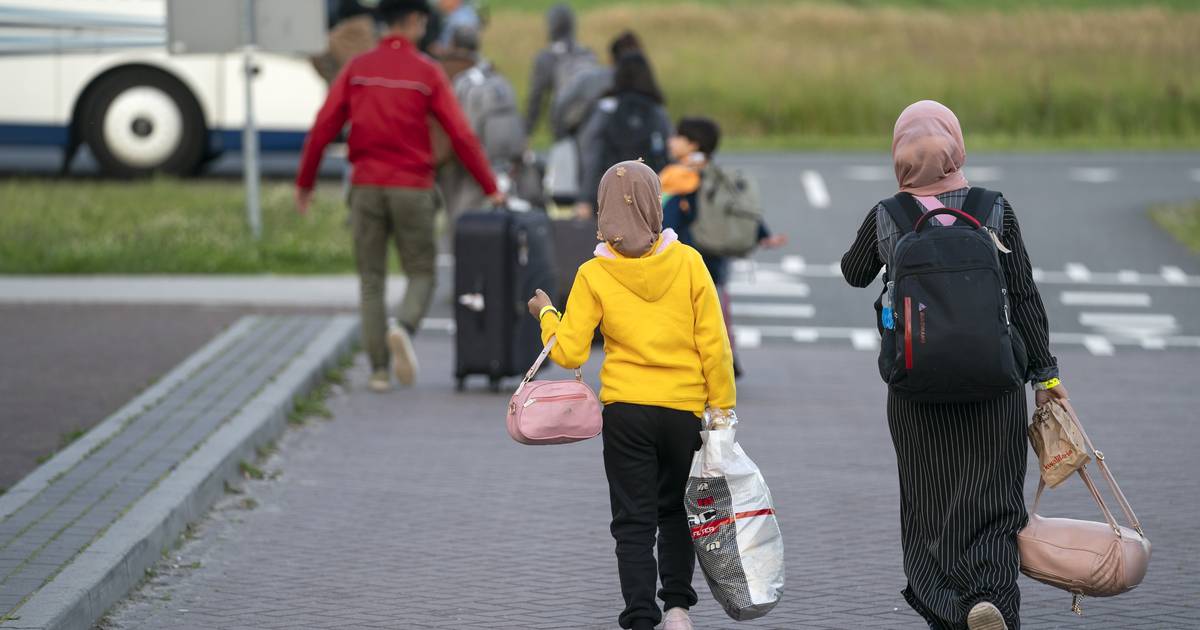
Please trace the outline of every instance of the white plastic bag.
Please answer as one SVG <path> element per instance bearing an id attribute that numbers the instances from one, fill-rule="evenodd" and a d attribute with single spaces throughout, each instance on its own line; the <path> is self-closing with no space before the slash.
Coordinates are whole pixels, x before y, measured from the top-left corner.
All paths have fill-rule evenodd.
<path id="1" fill-rule="evenodd" d="M 732 619 L 741 621 L 765 616 L 780 600 L 785 578 L 782 539 L 769 490 L 758 468 L 735 441 L 735 429 L 702 430 L 703 446 L 694 456 L 685 497 L 685 505 L 696 553 L 713 596 Z"/>

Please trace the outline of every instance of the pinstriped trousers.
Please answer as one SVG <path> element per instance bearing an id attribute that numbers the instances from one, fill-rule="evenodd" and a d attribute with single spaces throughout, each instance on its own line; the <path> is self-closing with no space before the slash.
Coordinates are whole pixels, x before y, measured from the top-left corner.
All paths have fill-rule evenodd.
<path id="1" fill-rule="evenodd" d="M 1019 630 L 1020 594 L 1017 585 L 1019 562 L 1016 535 L 1028 520 L 1022 488 L 1026 469 L 1026 396 L 1023 387 L 993 400 L 973 403 L 939 404 L 914 403 L 888 394 L 888 422 L 897 457 L 901 500 L 901 536 L 904 568 L 908 583 L 902 596 L 936 630 L 965 630 L 968 611 L 978 601 L 989 601 L 999 608 L 1011 630 Z"/>

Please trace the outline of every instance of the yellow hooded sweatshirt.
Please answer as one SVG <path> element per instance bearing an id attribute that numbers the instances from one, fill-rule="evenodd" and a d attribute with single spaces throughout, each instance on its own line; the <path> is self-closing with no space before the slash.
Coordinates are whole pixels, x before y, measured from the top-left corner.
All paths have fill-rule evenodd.
<path id="1" fill-rule="evenodd" d="M 664 407 L 702 414 L 706 405 L 727 410 L 737 405 L 731 351 L 717 292 L 700 254 L 691 247 L 675 241 L 661 247 L 662 239 L 645 257 L 627 258 L 603 244 L 610 256 L 598 256 L 580 266 L 561 320 L 548 310 L 541 319 L 543 343 L 554 335 L 557 339 L 549 357 L 564 368 L 582 367 L 589 357 L 595 327 L 599 325 L 604 337 L 605 360 L 602 367 L 600 401 L 605 404 L 620 402 Z"/>

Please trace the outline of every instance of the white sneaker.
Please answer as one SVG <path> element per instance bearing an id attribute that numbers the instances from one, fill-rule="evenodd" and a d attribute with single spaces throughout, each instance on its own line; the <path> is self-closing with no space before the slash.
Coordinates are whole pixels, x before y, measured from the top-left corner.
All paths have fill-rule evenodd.
<path id="1" fill-rule="evenodd" d="M 1008 630 L 1007 625 L 1000 611 L 993 603 L 982 601 L 975 604 L 970 611 L 967 620 L 967 625 L 970 630 Z"/>
<path id="2" fill-rule="evenodd" d="M 393 371 L 398 381 L 403 385 L 412 385 L 415 381 L 418 369 L 417 357 L 409 335 L 405 329 L 392 321 L 389 326 L 387 339 L 392 358 Z"/>
<path id="3" fill-rule="evenodd" d="M 391 390 L 391 379 L 386 370 L 380 370 L 373 373 L 369 379 L 368 384 L 368 388 L 375 393 L 385 393 Z"/>
<path id="4" fill-rule="evenodd" d="M 679 607 L 675 607 L 667 610 L 662 625 L 658 627 L 662 630 L 695 630 L 686 609 Z"/>

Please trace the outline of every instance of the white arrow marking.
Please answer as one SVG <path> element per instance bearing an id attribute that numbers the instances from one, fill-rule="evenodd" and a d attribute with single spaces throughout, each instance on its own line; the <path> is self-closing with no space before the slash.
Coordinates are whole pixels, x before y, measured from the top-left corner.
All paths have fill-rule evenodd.
<path id="1" fill-rule="evenodd" d="M 806 170 L 802 172 L 801 181 L 810 204 L 815 208 L 821 209 L 829 207 L 831 201 L 829 193 L 823 178 L 817 171 L 811 170 Z"/>
<path id="2" fill-rule="evenodd" d="M 734 337 L 737 347 L 751 349 L 760 347 L 762 342 L 762 335 L 761 331 L 755 328 L 741 327 L 734 327 Z"/>
<path id="3" fill-rule="evenodd" d="M 735 296 L 758 297 L 790 297 L 807 298 L 810 293 L 810 285 L 800 282 L 774 282 L 757 280 L 753 282 L 732 281 L 728 286 L 730 294 Z"/>
<path id="4" fill-rule="evenodd" d="M 880 341 L 877 332 L 869 329 L 859 329 L 851 332 L 851 342 L 854 349 L 861 351 L 869 351 L 878 350 Z"/>
<path id="5" fill-rule="evenodd" d="M 1117 273 L 1118 282 L 1126 284 L 1137 284 L 1140 279 L 1140 275 L 1137 271 L 1129 270 L 1122 270 Z"/>
<path id="6" fill-rule="evenodd" d="M 797 342 L 806 343 L 810 343 L 818 341 L 820 337 L 819 331 L 813 328 L 796 328 L 792 334 L 792 339 Z"/>
<path id="7" fill-rule="evenodd" d="M 1161 336 L 1177 331 L 1177 321 L 1173 315 L 1165 314 L 1140 314 L 1084 312 L 1080 314 L 1079 321 L 1081 325 L 1097 328 L 1104 332 L 1135 337 Z"/>
<path id="8" fill-rule="evenodd" d="M 806 266 L 805 260 L 802 256 L 789 255 L 782 258 L 780 262 L 781 269 L 786 273 L 795 274 L 800 274 L 804 273 Z"/>

